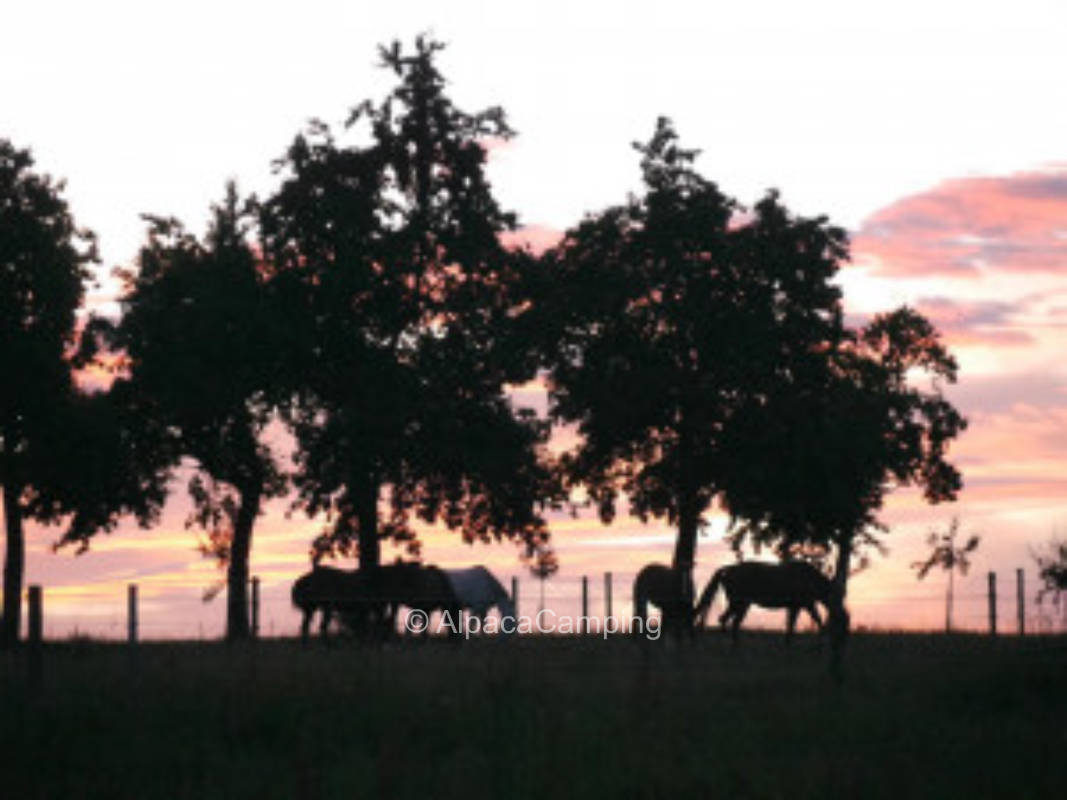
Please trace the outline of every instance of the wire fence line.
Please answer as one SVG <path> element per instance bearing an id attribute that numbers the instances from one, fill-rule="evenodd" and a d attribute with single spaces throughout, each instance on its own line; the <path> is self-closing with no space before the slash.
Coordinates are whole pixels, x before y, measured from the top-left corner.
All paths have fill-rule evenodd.
<path id="1" fill-rule="evenodd" d="M 85 637 L 106 640 L 209 640 L 224 635 L 225 597 L 204 603 L 202 588 L 152 585 L 148 582 L 124 592 L 111 585 L 96 591 L 92 587 L 40 589 L 41 632 L 46 641 Z M 531 619 L 543 612 L 540 619 L 562 633 L 628 632 L 634 615 L 632 588 L 635 572 L 622 571 L 581 576 L 555 576 L 543 582 L 525 573 L 498 575 L 506 589 L 517 588 L 516 616 Z M 961 586 L 953 598 L 953 629 L 962 632 L 992 632 L 1010 634 L 1027 634 L 1067 633 L 1067 604 L 1036 603 L 1036 576 L 1024 575 L 1021 595 L 1016 571 L 1001 571 L 996 582 L 992 602 L 987 576 L 982 576 L 985 591 L 977 590 L 975 580 Z M 853 591 L 847 600 L 855 630 L 943 631 L 946 598 L 943 589 L 934 585 L 916 586 L 909 591 Z M 250 614 L 259 637 L 291 637 L 299 632 L 300 614 L 290 603 L 290 581 L 280 579 L 261 583 L 257 577 L 250 595 Z M 746 620 L 746 628 L 782 629 L 784 612 L 754 608 Z M 724 607 L 721 595 L 713 605 L 706 622 L 711 628 Z M 440 615 L 432 620 L 432 629 L 440 630 Z M 813 627 L 809 620 L 801 620 L 801 630 Z M 405 624 L 402 609 L 398 626 Z M 34 611 L 27 603 L 27 618 Z"/>

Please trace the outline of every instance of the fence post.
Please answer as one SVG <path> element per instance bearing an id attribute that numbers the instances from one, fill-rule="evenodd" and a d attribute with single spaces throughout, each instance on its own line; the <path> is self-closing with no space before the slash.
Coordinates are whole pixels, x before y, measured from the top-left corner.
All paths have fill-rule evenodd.
<path id="1" fill-rule="evenodd" d="M 609 625 L 613 617 L 612 608 L 612 571 L 607 571 L 604 575 L 604 592 L 605 614 L 605 626 Z"/>
<path id="2" fill-rule="evenodd" d="M 586 634 L 589 633 L 588 608 L 588 576 L 582 575 L 582 603 L 580 633 Z"/>
<path id="3" fill-rule="evenodd" d="M 39 686 L 42 678 L 42 648 L 43 630 L 42 589 L 40 585 L 29 585 L 28 590 L 28 659 L 29 681 L 33 687 Z"/>
<path id="4" fill-rule="evenodd" d="M 251 609 L 251 637 L 257 640 L 259 636 L 260 620 L 260 580 L 258 576 L 251 577 L 251 591 L 250 595 Z"/>
<path id="5" fill-rule="evenodd" d="M 988 573 L 988 580 L 989 632 L 991 636 L 996 636 L 997 632 L 997 607 L 996 584 L 996 573 L 992 571 Z"/>
<path id="6" fill-rule="evenodd" d="M 511 581 L 511 600 L 514 607 L 514 611 L 517 619 L 519 614 L 518 608 L 519 600 L 519 582 L 517 576 L 512 576 Z"/>
<path id="7" fill-rule="evenodd" d="M 127 590 L 127 610 L 128 644 L 135 645 L 138 640 L 138 588 L 136 584 L 129 584 Z"/>
<path id="8" fill-rule="evenodd" d="M 1022 637 L 1025 633 L 1025 610 L 1024 587 L 1024 571 L 1021 567 L 1016 569 L 1017 597 L 1018 634 Z"/>

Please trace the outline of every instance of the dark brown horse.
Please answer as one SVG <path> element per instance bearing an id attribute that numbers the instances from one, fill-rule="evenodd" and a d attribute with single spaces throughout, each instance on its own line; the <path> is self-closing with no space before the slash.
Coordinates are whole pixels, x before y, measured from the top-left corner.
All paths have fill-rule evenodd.
<path id="1" fill-rule="evenodd" d="M 406 606 L 410 613 L 417 613 L 428 623 L 430 615 L 437 610 L 447 613 L 452 623 L 450 633 L 459 634 L 460 606 L 448 577 L 444 571 L 432 565 L 425 566 L 414 562 L 403 562 L 379 567 L 370 574 L 369 590 L 374 600 L 387 605 L 391 633 L 395 628 L 394 622 L 399 606 Z"/>
<path id="2" fill-rule="evenodd" d="M 457 632 L 460 608 L 447 575 L 437 567 L 408 562 L 350 571 L 327 566 L 318 566 L 295 581 L 291 592 L 292 604 L 302 611 L 301 638 L 306 644 L 312 619 L 316 611 L 321 613 L 320 631 L 323 638 L 327 638 L 329 625 L 335 614 L 359 638 L 386 639 L 395 633 L 397 609 L 403 606 L 427 619 L 436 610 L 448 612 Z"/>
<path id="3" fill-rule="evenodd" d="M 357 634 L 365 633 L 369 619 L 384 615 L 384 604 L 374 601 L 371 582 L 367 573 L 359 570 L 350 571 L 327 566 L 316 565 L 311 571 L 303 575 L 294 582 L 291 592 L 292 604 L 302 612 L 301 633 L 302 642 L 307 643 L 311 621 L 316 612 L 321 613 L 320 632 L 323 639 L 327 639 L 329 623 L 336 614 Z"/>
<path id="4" fill-rule="evenodd" d="M 691 578 L 688 570 L 654 563 L 645 566 L 638 573 L 634 581 L 633 590 L 634 615 L 647 630 L 648 603 L 660 608 L 662 630 L 679 636 L 684 632 L 692 633 L 692 609 L 693 595 Z M 634 633 L 645 633 L 634 628 Z"/>
<path id="5" fill-rule="evenodd" d="M 716 571 L 702 593 L 695 610 L 698 626 L 703 626 L 709 608 L 719 587 L 724 589 L 728 606 L 718 620 L 725 629 L 729 624 L 733 640 L 737 641 L 738 629 L 752 604 L 767 608 L 784 608 L 787 612 L 787 641 L 792 637 L 799 612 L 805 609 L 821 632 L 824 626 L 816 604 L 822 604 L 827 609 L 832 640 L 836 646 L 848 631 L 848 614 L 844 607 L 840 590 L 833 581 L 812 565 L 801 561 L 790 561 L 781 563 L 743 562 L 723 567 Z"/>

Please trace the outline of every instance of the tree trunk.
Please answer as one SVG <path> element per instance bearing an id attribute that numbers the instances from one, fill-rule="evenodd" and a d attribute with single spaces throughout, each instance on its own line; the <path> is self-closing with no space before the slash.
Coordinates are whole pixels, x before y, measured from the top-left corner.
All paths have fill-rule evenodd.
<path id="1" fill-rule="evenodd" d="M 227 578 L 227 626 L 226 637 L 228 641 L 236 641 L 248 639 L 250 635 L 248 599 L 249 560 L 254 523 L 259 513 L 263 487 L 257 486 L 241 491 L 241 502 L 235 521 Z"/>
<path id="2" fill-rule="evenodd" d="M 680 516 L 678 534 L 673 561 L 673 566 L 682 573 L 682 592 L 684 600 L 692 605 L 693 595 L 692 572 L 694 564 L 699 515 L 694 512 L 695 505 L 690 499 L 682 504 L 685 509 Z"/>
<path id="3" fill-rule="evenodd" d="M 0 648 L 12 648 L 17 645 L 20 633 L 21 609 L 21 600 L 25 558 L 22 513 L 19 500 L 21 493 L 20 487 L 9 482 L 3 485 L 3 501 L 5 522 L 6 548 L 3 582 L 3 616 L 0 625 Z"/>
<path id="4" fill-rule="evenodd" d="M 838 554 L 834 577 L 834 582 L 840 590 L 842 602 L 847 597 L 847 586 L 850 570 L 852 550 L 852 540 L 850 536 L 842 541 L 838 540 Z"/>
<path id="5" fill-rule="evenodd" d="M 378 534 L 378 504 L 380 487 L 376 478 L 372 476 L 366 479 L 363 485 L 357 488 L 356 507 L 359 538 L 358 545 L 359 569 L 372 569 L 380 565 L 380 542 Z"/>
<path id="6" fill-rule="evenodd" d="M 682 573 L 682 598 L 691 608 L 693 599 L 692 580 L 692 571 L 695 559 L 696 542 L 699 519 L 699 512 L 696 487 L 692 474 L 692 436 L 688 423 L 689 418 L 684 403 L 678 423 L 679 443 L 679 474 L 677 478 L 678 537 L 673 560 L 673 566 Z"/>
<path id="7" fill-rule="evenodd" d="M 674 569 L 679 572 L 681 583 L 679 588 L 681 603 L 680 613 L 682 629 L 687 629 L 691 624 L 692 603 L 694 604 L 695 594 L 692 584 L 692 565 L 696 559 L 697 551 L 697 532 L 700 522 L 700 514 L 697 510 L 696 498 L 690 496 L 678 503 L 683 511 L 679 514 L 678 529 L 678 540 L 674 544 Z"/>

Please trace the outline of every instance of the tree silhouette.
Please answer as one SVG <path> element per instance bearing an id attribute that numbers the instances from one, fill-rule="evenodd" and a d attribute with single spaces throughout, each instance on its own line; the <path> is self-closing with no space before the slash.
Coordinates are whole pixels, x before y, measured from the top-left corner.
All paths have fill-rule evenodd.
<path id="1" fill-rule="evenodd" d="M 148 528 L 158 521 L 167 494 L 172 436 L 161 421 L 146 413 L 147 409 L 127 379 L 119 377 L 107 391 L 74 394 L 52 427 L 48 464 L 55 482 L 62 487 L 62 506 L 70 513 L 68 526 L 54 547 L 75 546 L 77 555 L 86 552 L 95 533 L 113 531 L 123 514 L 133 514 L 142 528 Z M 100 325 L 101 320 L 92 320 L 83 334 L 81 353 L 73 364 L 85 366 L 86 338 L 99 336 L 112 328 L 110 323 Z"/>
<path id="2" fill-rule="evenodd" d="M 882 548 L 878 533 L 885 530 L 877 516 L 887 493 L 896 486 L 917 485 L 931 504 L 954 499 L 962 485 L 959 473 L 946 459 L 950 442 L 966 428 L 966 422 L 942 394 L 942 383 L 956 380 L 956 362 L 942 345 L 935 327 L 915 311 L 906 307 L 876 317 L 861 330 L 845 329 L 836 340 L 825 342 L 801 368 L 784 373 L 761 403 L 747 405 L 726 432 L 723 445 L 736 456 L 723 484 L 724 504 L 738 522 L 732 537 L 735 548 L 747 541 L 775 546 L 782 555 L 802 547 L 826 545 L 836 549 L 835 579 L 846 592 L 854 552 L 868 545 Z"/>
<path id="3" fill-rule="evenodd" d="M 48 523 L 70 509 L 63 494 L 63 477 L 58 475 L 53 450 L 58 429 L 68 417 L 74 396 L 69 357 L 76 340 L 76 311 L 82 299 L 89 266 L 96 259 L 93 233 L 78 228 L 62 195 L 64 184 L 34 171 L 30 151 L 16 149 L 8 140 L 0 140 L 0 370 L 7 380 L 0 397 L 0 481 L 2 485 L 6 543 L 3 586 L 3 616 L 0 625 L 0 646 L 12 646 L 18 641 L 25 553 L 23 522 L 26 518 Z"/>
<path id="4" fill-rule="evenodd" d="M 1045 597 L 1051 593 L 1055 604 L 1059 605 L 1063 593 L 1067 592 L 1067 541 L 1063 541 L 1054 537 L 1043 552 L 1032 552 L 1032 556 L 1037 564 L 1042 585 L 1037 596 L 1037 603 L 1042 603 Z"/>
<path id="5" fill-rule="evenodd" d="M 361 566 L 372 567 L 380 562 L 380 539 L 391 538 L 417 548 L 412 515 L 428 523 L 439 519 L 471 541 L 518 535 L 534 542 L 546 534 L 534 506 L 549 485 L 550 474 L 539 458 L 548 427 L 527 410 L 514 415 L 503 384 L 525 379 L 534 367 L 524 353 L 505 345 L 518 300 L 513 289 L 522 258 L 502 248 L 498 234 L 514 226 L 514 216 L 499 209 L 484 174 L 485 138 L 512 136 L 499 107 L 470 115 L 452 105 L 434 61 L 441 44 L 420 38 L 410 55 L 397 44 L 381 49 L 382 65 L 396 74 L 398 84 L 382 103 L 363 102 L 353 110 L 347 124 L 364 144 L 341 145 L 327 125 L 315 121 L 278 162 L 284 182 L 262 209 L 265 250 L 280 273 L 273 286 L 290 327 L 286 360 L 294 401 L 286 412 L 298 441 L 297 501 L 310 515 L 326 512 L 330 525 L 313 547 L 314 555 L 358 553 Z"/>
<path id="6" fill-rule="evenodd" d="M 531 574 L 539 580 L 540 596 L 539 611 L 544 610 L 544 601 L 545 581 L 550 577 L 558 572 L 560 566 L 558 557 L 554 550 L 545 545 L 538 545 L 526 557 Z"/>
<path id="7" fill-rule="evenodd" d="M 122 300 L 123 316 L 113 335 L 112 345 L 126 354 L 129 372 L 129 391 L 136 397 L 143 419 L 152 420 L 168 434 L 160 443 L 174 468 L 187 456 L 195 470 L 187 486 L 195 508 L 188 522 L 222 534 L 227 541 L 227 639 L 243 639 L 249 635 L 247 603 L 248 563 L 254 524 L 264 499 L 282 493 L 286 483 L 261 435 L 271 419 L 277 377 L 275 312 L 266 289 L 267 272 L 246 241 L 252 216 L 231 183 L 223 203 L 214 207 L 207 237 L 201 242 L 175 220 L 151 216 L 147 243 L 140 252 L 138 270 L 125 273 L 126 287 Z"/>
<path id="8" fill-rule="evenodd" d="M 591 217 L 567 233 L 559 246 L 545 255 L 545 275 L 533 304 L 543 332 L 542 349 L 546 352 L 552 415 L 558 421 L 577 424 L 583 443 L 563 461 L 569 485 L 583 484 L 605 523 L 613 518 L 618 495 L 625 492 L 638 518 L 664 517 L 678 529 L 674 563 L 691 570 L 701 518 L 742 455 L 723 446 L 725 432 L 740 409 L 763 402 L 786 375 L 824 357 L 820 349 L 842 337 L 839 290 L 828 282 L 846 251 L 844 232 L 820 220 L 791 217 L 772 191 L 748 213 L 692 167 L 697 152 L 680 148 L 671 123 L 661 118 L 650 142 L 634 145 L 640 155 L 645 195 Z"/>
<path id="9" fill-rule="evenodd" d="M 980 541 L 980 536 L 972 536 L 960 547 L 955 546 L 959 523 L 958 517 L 954 517 L 947 531 L 940 533 L 932 531 L 928 534 L 927 543 L 931 550 L 929 556 L 923 561 L 913 562 L 912 566 L 917 572 L 917 579 L 921 580 L 936 566 L 948 572 L 948 583 L 946 591 L 946 609 L 945 624 L 946 634 L 952 631 L 952 621 L 954 582 L 954 574 L 958 570 L 962 576 L 966 575 L 970 563 L 968 556 L 976 550 Z"/>

